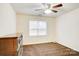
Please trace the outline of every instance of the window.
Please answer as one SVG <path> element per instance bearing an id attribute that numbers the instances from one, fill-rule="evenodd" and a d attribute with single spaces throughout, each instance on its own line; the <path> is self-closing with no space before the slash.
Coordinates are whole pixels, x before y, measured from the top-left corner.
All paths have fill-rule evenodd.
<path id="1" fill-rule="evenodd" d="M 47 22 L 45 21 L 29 21 L 29 36 L 43 36 L 47 35 Z"/>

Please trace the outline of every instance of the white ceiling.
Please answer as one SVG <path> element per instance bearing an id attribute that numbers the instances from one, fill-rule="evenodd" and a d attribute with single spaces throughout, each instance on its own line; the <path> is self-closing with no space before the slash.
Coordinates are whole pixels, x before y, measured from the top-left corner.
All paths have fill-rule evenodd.
<path id="1" fill-rule="evenodd" d="M 42 8 L 42 4 L 40 3 L 13 3 L 11 4 L 17 13 L 31 14 L 34 15 L 40 15 L 41 14 L 43 16 L 47 16 L 56 17 L 63 14 L 73 10 L 79 8 L 79 3 L 63 3 L 63 7 L 58 11 L 60 12 L 54 13 L 54 12 L 50 14 L 46 14 L 42 13 L 45 12 L 40 10 L 41 11 L 36 11 L 34 10 Z"/>

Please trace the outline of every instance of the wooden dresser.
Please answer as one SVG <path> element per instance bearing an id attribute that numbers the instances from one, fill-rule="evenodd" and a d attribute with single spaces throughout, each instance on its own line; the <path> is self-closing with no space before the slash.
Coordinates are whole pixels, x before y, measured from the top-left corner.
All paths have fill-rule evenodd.
<path id="1" fill-rule="evenodd" d="M 12 34 L 1 37 L 0 38 L 0 56 L 18 56 L 22 55 L 23 49 L 23 38 L 22 34 L 18 33 L 14 34 Z"/>

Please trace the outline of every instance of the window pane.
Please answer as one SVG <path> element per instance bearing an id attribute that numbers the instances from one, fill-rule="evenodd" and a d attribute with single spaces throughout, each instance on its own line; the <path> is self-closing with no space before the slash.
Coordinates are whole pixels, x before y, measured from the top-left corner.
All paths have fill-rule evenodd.
<path id="1" fill-rule="evenodd" d="M 47 35 L 47 31 L 45 30 L 39 30 L 39 35 Z"/>
<path id="2" fill-rule="evenodd" d="M 37 36 L 37 30 L 30 30 L 29 33 L 30 36 Z"/>
<path id="3" fill-rule="evenodd" d="M 39 29 L 46 29 L 47 27 L 47 23 L 44 21 L 39 21 Z"/>
<path id="4" fill-rule="evenodd" d="M 29 35 L 32 36 L 37 36 L 41 35 L 42 36 L 43 35 L 47 35 L 47 22 L 43 21 L 30 21 L 29 24 Z"/>
<path id="5" fill-rule="evenodd" d="M 38 25 L 37 27 L 37 21 L 30 21 L 29 24 L 29 29 L 37 29 Z"/>

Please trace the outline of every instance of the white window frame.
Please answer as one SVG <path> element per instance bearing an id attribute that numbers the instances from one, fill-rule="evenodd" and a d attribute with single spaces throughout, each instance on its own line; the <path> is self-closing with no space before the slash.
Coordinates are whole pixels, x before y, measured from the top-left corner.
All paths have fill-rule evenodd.
<path id="1" fill-rule="evenodd" d="M 30 20 L 29 23 L 29 36 L 32 37 L 44 36 L 47 36 L 48 32 L 48 25 L 47 21 L 41 20 Z M 39 31 L 40 29 L 35 30 L 37 31 L 37 34 L 37 35 L 32 36 L 31 34 L 30 36 L 30 29 L 31 31 L 30 26 L 30 22 L 32 21 L 37 21 L 38 23 L 41 22 L 45 22 L 46 24 L 46 30 L 45 28 L 46 34 L 44 35 L 39 35 L 38 33 L 41 31 Z"/>

